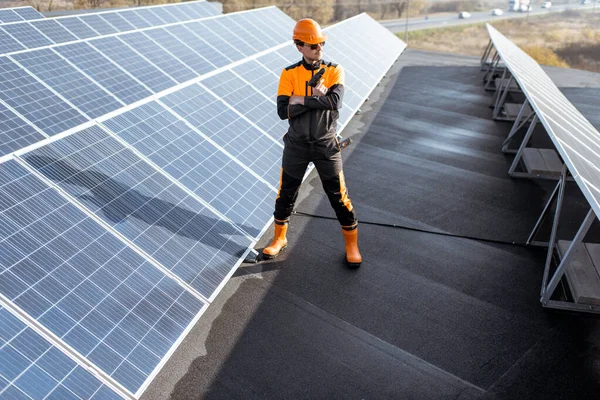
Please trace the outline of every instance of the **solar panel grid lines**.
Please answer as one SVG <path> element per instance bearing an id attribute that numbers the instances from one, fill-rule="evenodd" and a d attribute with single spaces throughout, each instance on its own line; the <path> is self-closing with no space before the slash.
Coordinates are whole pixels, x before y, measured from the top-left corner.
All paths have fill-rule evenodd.
<path id="1" fill-rule="evenodd" d="M 87 43 L 81 42 L 60 46 L 52 49 L 83 71 L 95 81 L 109 91 L 125 104 L 130 104 L 148 97 L 153 93 L 150 89 L 122 68 L 112 60 L 101 53 Z"/>
<path id="2" fill-rule="evenodd" d="M 52 49 L 37 49 L 32 51 L 9 56 L 50 86 L 54 88 L 66 98 L 71 99 L 74 105 L 92 118 L 98 117 L 125 105 L 109 91 L 68 60 Z"/>
<path id="3" fill-rule="evenodd" d="M 17 311 L 11 310 L 11 304 L 2 300 L 0 295 L 0 357 L 3 361 L 0 365 L 0 397 L 8 399 L 35 399 L 39 398 L 111 400 L 122 399 L 123 395 L 118 395 L 118 390 L 79 364 L 64 351 L 60 348 L 60 344 L 50 338 L 33 323 Z"/>
<path id="4" fill-rule="evenodd" d="M 201 48 L 197 50 L 194 48 L 197 53 L 203 56 L 218 68 L 220 68 L 230 63 L 236 59 L 231 57 L 230 45 L 225 42 L 220 42 L 220 39 L 218 35 L 214 33 L 210 34 L 210 30 L 207 28 L 203 30 L 202 21 L 192 21 L 173 27 L 173 31 L 179 31 L 184 37 L 190 34 L 208 45 L 207 52 Z M 183 42 L 181 38 L 174 33 L 172 33 L 176 36 Z"/>
<path id="5" fill-rule="evenodd" d="M 0 9 L 0 22 L 2 23 L 6 23 L 18 21 L 24 21 L 25 19 L 18 14 L 16 13 L 14 9 Z"/>
<path id="6" fill-rule="evenodd" d="M 86 121 L 88 118 L 54 92 L 14 61 L 6 57 L 0 57 L 0 99 L 4 100 L 4 103 L 9 105 L 28 121 L 34 124 L 49 135 L 53 135 L 77 125 Z"/>
<path id="7" fill-rule="evenodd" d="M 161 174 L 188 194 L 196 199 L 201 204 L 209 209 L 223 220 L 229 223 L 242 234 L 250 238 L 255 238 L 252 234 L 247 232 L 241 227 L 233 223 L 228 217 L 212 206 L 212 205 L 171 175 L 149 158 L 142 152 L 141 152 L 134 146 L 107 127 L 101 125 L 100 127 L 106 132 L 110 134 L 114 139 L 119 141 L 123 146 L 127 148 L 143 160 L 154 168 Z M 110 126 L 109 120 L 104 124 Z M 152 103 L 146 103 L 146 105 L 150 105 Z"/>
<path id="8" fill-rule="evenodd" d="M 251 240 L 226 221 L 219 218 L 208 208 L 199 202 L 99 127 L 94 126 L 27 153 L 26 158 L 60 160 L 57 174 L 53 175 L 53 181 L 75 201 L 94 213 L 164 267 L 177 276 L 206 298 L 212 295 L 214 290 L 242 254 L 247 251 Z M 43 174 L 46 167 L 37 165 Z"/>
<path id="9" fill-rule="evenodd" d="M 172 111 L 165 108 L 157 102 L 151 102 L 114 117 L 103 123 L 109 129 L 150 160 L 174 180 L 208 204 L 218 213 L 238 227 L 251 226 L 255 231 L 244 231 L 249 237 L 256 239 L 260 230 L 271 215 L 272 197 L 275 189 L 232 156 L 218 147 L 194 128 L 177 117 Z"/>
<path id="10" fill-rule="evenodd" d="M 275 140 L 279 142 L 287 130 L 287 122 L 280 119 L 277 114 L 273 112 L 275 106 L 274 95 L 268 97 L 233 71 L 227 70 L 200 82 L 207 87 L 223 100 L 244 115 L 267 133 Z M 267 72 L 259 64 L 260 72 Z"/>
<path id="11" fill-rule="evenodd" d="M 87 114 L 87 113 L 83 111 L 51 86 L 45 81 L 41 79 L 27 68 L 22 65 L 15 57 L 8 56 L 7 58 L 24 71 L 27 74 L 34 79 L 47 90 L 57 97 L 74 110 L 76 111 L 88 120 L 92 118 Z M 78 117 L 77 121 L 82 122 L 86 122 Z M 29 95 L 30 93 L 24 93 L 25 96 Z M 19 89 L 15 88 L 15 93 Z M 31 111 L 35 114 L 35 109 Z M 35 91 L 31 93 L 31 94 L 35 93 Z"/>
<path id="12" fill-rule="evenodd" d="M 159 98 L 157 101 L 161 105 L 176 117 L 184 123 L 191 129 L 198 134 L 221 152 L 238 164 L 241 167 L 256 178 L 257 180 L 262 182 L 269 186 L 273 192 L 277 190 L 275 186 L 244 163 L 237 157 L 235 156 L 209 136 L 204 133 L 197 127 L 166 104 Z"/>
<path id="13" fill-rule="evenodd" d="M 49 137 L 49 136 L 26 120 L 22 116 L 8 105 L 0 100 L 0 160 L 5 155 L 17 150 Z"/>
<path id="14" fill-rule="evenodd" d="M 140 53 L 117 37 L 110 37 L 88 42 L 100 52 L 112 61 L 131 76 L 150 90 L 155 93 L 177 84 L 177 81 L 169 76 L 166 72 L 162 70 Z"/>
<path id="15" fill-rule="evenodd" d="M 43 19 L 45 18 L 42 14 L 32 7 L 28 6 L 23 6 L 25 7 L 19 7 L 13 8 L 14 11 L 25 20 Z"/>
<path id="16" fill-rule="evenodd" d="M 223 59 L 222 54 L 206 41 L 181 25 L 173 25 L 164 28 L 168 33 L 174 37 L 180 42 L 193 51 L 202 58 L 203 64 L 192 66 L 201 75 L 202 75 L 217 68 L 215 63 L 224 64 L 218 60 L 221 59 L 227 64 L 227 60 Z"/>
<path id="17" fill-rule="evenodd" d="M 18 22 L 20 23 L 2 25 L 0 28 L 1 29 L 9 34 L 22 45 L 26 48 L 30 49 L 31 48 L 44 47 L 55 43 L 42 32 L 37 29 L 29 22 Z"/>
<path id="18" fill-rule="evenodd" d="M 50 19 L 40 20 L 31 22 L 29 23 L 41 32 L 47 37 L 55 43 L 62 43 L 66 42 L 79 40 L 79 38 L 70 33 L 67 29 L 60 25 L 56 20 Z"/>
<path id="19" fill-rule="evenodd" d="M 119 37 L 119 39 L 125 42 L 132 48 L 136 49 L 150 61 L 158 67 L 164 72 L 168 74 L 179 83 L 185 82 L 198 76 L 197 73 L 173 54 L 166 48 L 161 45 L 142 32 L 132 32 Z"/>

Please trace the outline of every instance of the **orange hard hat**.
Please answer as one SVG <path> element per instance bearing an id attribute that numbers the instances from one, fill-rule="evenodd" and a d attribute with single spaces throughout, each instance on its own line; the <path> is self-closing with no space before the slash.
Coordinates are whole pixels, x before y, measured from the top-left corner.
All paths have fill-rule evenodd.
<path id="1" fill-rule="evenodd" d="M 326 41 L 327 39 L 326 35 L 324 35 L 321 28 L 317 22 L 309 18 L 305 18 L 298 21 L 294 28 L 293 35 L 292 39 L 301 41 L 308 44 L 317 44 Z"/>

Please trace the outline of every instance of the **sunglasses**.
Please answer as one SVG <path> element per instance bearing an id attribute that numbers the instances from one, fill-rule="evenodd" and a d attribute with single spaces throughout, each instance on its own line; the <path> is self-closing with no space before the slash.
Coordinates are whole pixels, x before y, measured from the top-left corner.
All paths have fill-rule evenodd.
<path id="1" fill-rule="evenodd" d="M 308 47 L 313 50 L 317 50 L 320 45 L 322 49 L 324 47 L 326 42 L 320 42 L 322 43 L 314 44 L 310 44 L 304 43 L 305 46 Z"/>

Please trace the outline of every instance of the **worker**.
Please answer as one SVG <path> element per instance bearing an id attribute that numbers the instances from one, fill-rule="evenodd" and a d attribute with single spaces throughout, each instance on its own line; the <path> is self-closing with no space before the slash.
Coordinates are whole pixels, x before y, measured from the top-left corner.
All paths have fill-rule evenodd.
<path id="1" fill-rule="evenodd" d="M 349 268 L 359 268 L 362 260 L 358 247 L 358 225 L 355 211 L 349 197 L 342 168 L 341 148 L 336 137 L 336 127 L 344 93 L 345 75 L 343 66 L 322 60 L 323 51 L 327 38 L 316 21 L 307 18 L 296 22 L 292 37 L 295 45 L 302 56 L 301 60 L 283 69 L 280 78 L 277 99 L 277 109 L 280 119 L 289 121 L 289 129 L 283 138 L 284 144 L 279 189 L 275 202 L 274 221 L 275 236 L 272 242 L 263 251 L 263 258 L 270 259 L 276 257 L 287 244 L 286 236 L 290 218 L 306 168 L 311 161 L 319 174 L 325 192 L 341 226 L 345 240 L 346 264 Z M 308 84 L 313 76 L 324 69 L 321 80 L 313 88 Z"/>

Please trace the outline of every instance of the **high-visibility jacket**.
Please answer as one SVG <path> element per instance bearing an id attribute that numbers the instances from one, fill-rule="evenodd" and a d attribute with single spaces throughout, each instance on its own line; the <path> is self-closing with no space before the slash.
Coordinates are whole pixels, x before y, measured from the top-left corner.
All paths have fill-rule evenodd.
<path id="1" fill-rule="evenodd" d="M 339 110 L 342 105 L 344 90 L 345 74 L 343 69 L 340 65 L 324 61 L 315 66 L 306 63 L 304 59 L 287 67 L 282 71 L 279 83 L 277 99 L 278 116 L 282 119 L 289 119 L 288 139 L 296 143 L 313 143 L 335 138 L 337 121 L 339 117 Z M 324 85 L 329 89 L 325 96 L 312 96 L 312 88 L 307 84 L 315 73 L 325 67 L 325 72 L 322 77 Z M 289 99 L 292 95 L 305 96 L 304 105 L 289 105 Z"/>

